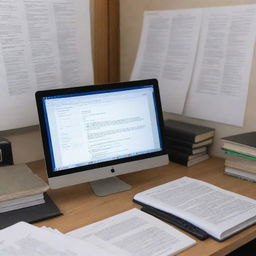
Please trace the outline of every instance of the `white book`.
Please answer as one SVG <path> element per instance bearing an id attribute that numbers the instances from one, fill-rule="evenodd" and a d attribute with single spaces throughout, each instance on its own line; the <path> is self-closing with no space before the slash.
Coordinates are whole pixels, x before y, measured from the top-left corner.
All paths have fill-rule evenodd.
<path id="1" fill-rule="evenodd" d="M 256 173 L 248 172 L 234 168 L 228 167 L 226 167 L 224 173 L 238 178 L 244 179 L 250 181 L 256 182 Z"/>
<path id="2" fill-rule="evenodd" d="M 57 256 L 57 255 L 66 256 L 113 256 L 110 253 L 102 249 L 98 246 L 93 245 L 89 242 L 81 241 L 57 232 L 52 232 L 48 230 L 43 229 L 24 222 L 20 222 L 16 224 L 4 229 L 0 230 L 0 255 L 17 256 L 40 256 L 38 255 Z"/>
<path id="3" fill-rule="evenodd" d="M 222 189 L 208 183 L 187 177 L 183 177 L 178 179 L 142 192 L 135 195 L 134 199 L 137 203 L 150 206 L 172 214 L 184 219 L 197 226 L 207 232 L 209 235 L 218 240 L 224 240 L 247 227 L 256 223 L 256 200 Z"/>
<path id="4" fill-rule="evenodd" d="M 137 209 L 132 209 L 125 212 L 87 226 L 75 230 L 68 233 L 72 237 L 80 239 L 84 241 L 89 241 L 93 244 L 97 245 L 97 241 L 99 241 L 106 244 L 106 249 L 111 249 L 113 256 L 160 256 L 175 255 L 196 243 L 194 240 L 167 224 L 150 215 L 147 214 Z"/>
<path id="5" fill-rule="evenodd" d="M 19 209 L 27 207 L 41 204 L 45 203 L 44 194 L 42 193 L 40 194 L 32 195 L 24 197 L 18 198 L 0 202 L 0 213 Z"/>

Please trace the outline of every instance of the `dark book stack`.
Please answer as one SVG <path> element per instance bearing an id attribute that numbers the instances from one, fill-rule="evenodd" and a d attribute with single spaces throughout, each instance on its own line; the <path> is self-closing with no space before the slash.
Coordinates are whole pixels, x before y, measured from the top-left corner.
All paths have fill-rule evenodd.
<path id="1" fill-rule="evenodd" d="M 223 144 L 223 149 L 225 152 L 225 174 L 244 179 L 256 182 L 256 132 L 247 132 L 249 133 L 244 133 L 226 137 L 222 138 Z"/>
<path id="2" fill-rule="evenodd" d="M 176 162 L 183 165 L 190 166 L 203 161 L 209 158 L 208 152 L 208 148 L 213 142 L 213 138 L 215 130 L 213 128 L 202 126 L 197 125 L 169 119 L 170 120 L 165 120 L 165 127 L 166 141 L 168 153 L 170 161 Z"/>

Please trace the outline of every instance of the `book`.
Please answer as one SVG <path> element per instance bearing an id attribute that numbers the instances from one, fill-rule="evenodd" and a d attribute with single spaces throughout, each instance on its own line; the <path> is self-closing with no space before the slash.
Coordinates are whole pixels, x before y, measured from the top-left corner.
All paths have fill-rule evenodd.
<path id="1" fill-rule="evenodd" d="M 256 173 L 256 160 L 252 160 L 245 158 L 232 155 L 226 155 L 225 166 L 226 166 L 242 170 L 249 172 Z"/>
<path id="2" fill-rule="evenodd" d="M 216 131 L 212 128 L 183 122 L 169 119 L 164 121 L 165 130 L 167 136 L 175 138 L 178 138 L 196 143 L 205 140 L 214 136 L 214 131 Z"/>
<path id="3" fill-rule="evenodd" d="M 256 200 L 225 190 L 211 184 L 195 179 L 187 177 L 183 177 L 175 180 L 139 193 L 134 196 L 134 201 L 143 206 L 149 206 L 174 215 L 187 221 L 207 232 L 210 236 L 219 241 L 223 241 L 231 236 L 256 223 Z"/>
<path id="4" fill-rule="evenodd" d="M 251 157 L 256 157 L 256 132 L 247 132 L 249 133 L 245 133 L 229 136 L 222 138 L 223 143 L 223 147 L 225 150 L 229 150 L 246 155 L 253 156 Z"/>
<path id="5" fill-rule="evenodd" d="M 203 153 L 206 153 L 207 152 L 207 148 L 206 146 L 197 148 L 190 148 L 182 146 L 174 145 L 173 146 L 167 145 L 167 148 L 170 148 L 166 150 L 172 151 L 172 150 L 187 154 L 192 155 Z"/>
<path id="6" fill-rule="evenodd" d="M 167 150 L 169 158 L 169 160 L 186 166 L 188 167 L 206 160 L 210 157 L 209 156 L 207 153 L 203 153 L 192 155 L 180 152 L 181 151 L 171 150 Z"/>
<path id="7" fill-rule="evenodd" d="M 8 200 L 0 202 L 0 213 L 2 213 L 8 211 L 19 209 L 25 207 L 29 207 L 35 205 L 41 204 L 45 202 L 44 197 L 45 196 L 41 193 L 39 194 L 33 195 L 19 198 L 15 199 Z"/>
<path id="8" fill-rule="evenodd" d="M 234 168 L 227 166 L 226 165 L 224 172 L 225 174 L 233 176 L 239 178 L 254 182 L 256 182 L 256 171 L 255 173 L 249 172 L 242 170 Z"/>
<path id="9" fill-rule="evenodd" d="M 243 158 L 251 160 L 256 160 L 256 157 L 250 156 L 243 154 L 230 150 L 225 150 L 225 154 L 226 152 L 227 154 Z"/>
<path id="10" fill-rule="evenodd" d="M 203 141 L 195 143 L 183 139 L 168 137 L 170 136 L 166 136 L 165 138 L 166 142 L 167 145 L 172 146 L 183 146 L 183 147 L 195 149 L 198 148 L 205 146 L 207 146 L 213 143 L 213 138 L 207 139 Z"/>
<path id="11" fill-rule="evenodd" d="M 174 255 L 194 245 L 197 242 L 186 235 L 160 220 L 135 208 L 127 211 L 97 222 L 83 227 L 67 233 L 70 236 L 77 239 L 86 240 L 91 238 L 96 239 L 112 247 L 112 255 L 156 255 L 161 256 Z"/>
<path id="12" fill-rule="evenodd" d="M 0 229 L 2 229 L 21 221 L 26 221 L 24 222 L 32 223 L 55 217 L 62 215 L 61 211 L 59 209 L 47 193 L 44 193 L 44 203 L 35 205 L 28 207 L 24 207 L 6 212 L 0 213 Z"/>
<path id="13" fill-rule="evenodd" d="M 23 164 L 13 165 L 0 167 L 0 200 L 1 212 L 13 210 L 38 204 L 45 202 L 43 197 L 43 193 L 47 191 L 50 187 L 44 181 L 31 171 L 27 165 Z"/>

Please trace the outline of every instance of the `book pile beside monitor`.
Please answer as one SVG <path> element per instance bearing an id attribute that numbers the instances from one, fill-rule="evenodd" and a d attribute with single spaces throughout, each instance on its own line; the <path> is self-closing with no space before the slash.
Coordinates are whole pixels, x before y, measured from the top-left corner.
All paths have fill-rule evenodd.
<path id="1" fill-rule="evenodd" d="M 35 222 L 36 221 L 60 215 L 61 214 L 58 208 L 45 192 L 50 188 L 44 181 L 31 171 L 27 165 L 23 164 L 19 164 L 17 165 L 12 165 L 0 167 L 0 229 L 6 227 L 19 221 Z"/>
<path id="2" fill-rule="evenodd" d="M 213 128 L 192 124 L 174 120 L 169 119 L 164 121 L 165 127 L 166 141 L 168 153 L 170 161 L 171 161 L 188 166 L 190 166 L 203 161 L 209 158 L 208 152 L 208 148 L 213 142 L 213 138 L 215 130 Z"/>
<path id="3" fill-rule="evenodd" d="M 5 166 L 0 168 L 0 177 L 1 175 L 0 184 L 0 213 L 8 211 L 15 210 L 35 205 L 41 204 L 45 202 L 43 193 L 49 189 L 48 185 L 36 175 L 24 164 L 17 165 L 13 165 Z"/>
<path id="4" fill-rule="evenodd" d="M 222 138 L 223 144 L 223 149 L 225 152 L 225 174 L 252 181 L 256 182 L 256 132 L 247 132 L 249 133 L 244 133 L 226 137 Z"/>

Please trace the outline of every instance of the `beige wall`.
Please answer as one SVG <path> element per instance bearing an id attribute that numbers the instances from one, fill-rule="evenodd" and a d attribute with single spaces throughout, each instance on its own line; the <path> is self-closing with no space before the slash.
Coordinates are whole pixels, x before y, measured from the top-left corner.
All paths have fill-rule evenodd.
<path id="1" fill-rule="evenodd" d="M 12 130 L 3 132 L 0 133 L 0 136 L 6 138 L 10 141 L 12 145 L 12 149 L 13 153 L 14 163 L 20 163 L 29 162 L 37 160 L 42 159 L 44 158 L 40 132 L 38 126 L 34 126 L 34 127 L 25 128 Z"/>
<path id="2" fill-rule="evenodd" d="M 120 24 L 121 46 L 121 80 L 128 80 L 133 66 L 139 41 L 144 10 L 150 10 L 173 9 L 215 6 L 217 6 L 256 3 L 256 0 L 227 0 L 223 1 L 217 0 L 120 0 Z M 194 119 L 191 119 L 176 115 L 166 114 L 177 119 L 187 120 L 191 122 L 210 126 L 216 128 L 216 134 L 214 146 L 212 149 L 212 154 L 217 155 L 222 155 L 221 148 L 220 137 L 245 131 L 256 130 L 256 69 L 256 62 L 254 58 L 251 76 L 249 92 L 244 126 L 242 128 L 216 123 Z M 38 127 L 32 127 L 28 128 L 20 129 L 4 132 L 0 132 L 0 136 L 5 137 L 11 141 L 13 150 L 14 160 L 15 163 L 27 162 L 37 160 L 43 158 L 43 154 L 40 131 Z"/>
<path id="3" fill-rule="evenodd" d="M 256 3 L 256 0 L 222 0 L 224 1 L 216 0 L 120 0 L 120 37 L 121 50 L 120 54 L 121 60 L 121 80 L 128 80 L 134 63 L 139 42 L 142 26 L 143 14 L 144 10 L 167 10 L 174 9 L 195 8 L 230 5 L 249 4 Z M 188 118 L 183 116 L 166 113 L 164 117 L 169 117 L 194 123 L 208 126 L 216 128 L 216 134 L 214 144 L 211 149 L 211 154 L 217 156 L 223 156 L 223 152 L 221 150 L 221 137 L 242 132 L 256 130 L 256 63 L 255 52 L 254 54 L 249 89 L 244 125 L 243 127 L 238 127 L 212 122 L 196 119 Z"/>

